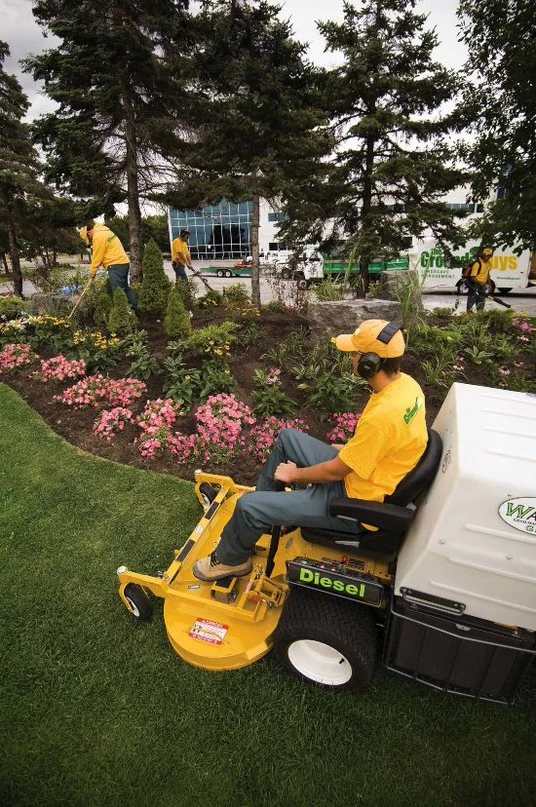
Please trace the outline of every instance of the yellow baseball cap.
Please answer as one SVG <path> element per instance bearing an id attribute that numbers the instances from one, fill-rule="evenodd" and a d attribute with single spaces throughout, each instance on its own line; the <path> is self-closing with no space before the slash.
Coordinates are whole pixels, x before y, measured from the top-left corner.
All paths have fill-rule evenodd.
<path id="1" fill-rule="evenodd" d="M 331 340 L 340 351 L 365 353 L 373 352 L 382 358 L 394 358 L 402 356 L 405 350 L 405 342 L 399 323 L 390 323 L 384 320 L 371 319 L 363 322 L 353 334 L 341 334 Z"/>

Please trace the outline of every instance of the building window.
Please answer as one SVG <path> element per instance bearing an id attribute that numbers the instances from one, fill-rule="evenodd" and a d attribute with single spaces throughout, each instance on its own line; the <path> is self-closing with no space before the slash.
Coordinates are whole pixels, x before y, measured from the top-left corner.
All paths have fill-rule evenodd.
<path id="1" fill-rule="evenodd" d="M 280 212 L 269 212 L 268 215 L 268 221 L 272 223 L 284 221 L 288 220 L 288 216 L 284 213 Z"/>
<path id="2" fill-rule="evenodd" d="M 216 259 L 231 259 L 243 257 L 251 253 L 251 237 L 252 203 L 248 202 L 236 204 L 223 200 L 219 204 L 206 206 L 199 211 L 182 211 L 169 209 L 169 218 L 172 241 L 177 237 L 183 228 L 190 232 L 189 246 L 192 258 L 201 260 Z"/>

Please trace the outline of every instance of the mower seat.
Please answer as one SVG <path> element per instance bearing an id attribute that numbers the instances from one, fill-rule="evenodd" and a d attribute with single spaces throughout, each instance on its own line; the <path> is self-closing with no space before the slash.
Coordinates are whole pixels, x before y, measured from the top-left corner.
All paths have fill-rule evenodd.
<path id="1" fill-rule="evenodd" d="M 442 453 L 442 441 L 438 433 L 428 428 L 428 441 L 426 449 L 415 468 L 402 479 L 393 493 L 386 497 L 382 503 L 344 497 L 332 500 L 330 507 L 330 515 L 358 523 L 364 523 L 379 527 L 377 531 L 368 530 L 354 534 L 321 529 L 301 528 L 302 537 L 309 542 L 347 551 L 357 550 L 361 553 L 379 556 L 389 561 L 395 558 L 409 529 L 419 503 L 432 483 L 438 469 Z"/>

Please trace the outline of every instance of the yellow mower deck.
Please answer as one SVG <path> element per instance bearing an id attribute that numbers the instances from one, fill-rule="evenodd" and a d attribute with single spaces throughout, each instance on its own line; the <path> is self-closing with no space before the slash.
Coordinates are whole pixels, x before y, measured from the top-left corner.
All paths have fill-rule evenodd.
<path id="1" fill-rule="evenodd" d="M 270 535 L 263 535 L 257 545 L 251 575 L 211 584 L 201 582 L 194 577 L 192 567 L 196 560 L 209 554 L 217 545 L 222 531 L 232 514 L 238 497 L 253 488 L 237 485 L 229 477 L 196 472 L 196 494 L 203 505 L 200 487 L 203 482 L 220 488 L 218 493 L 182 548 L 176 551 L 174 560 L 162 576 L 154 577 L 129 571 L 126 567 L 119 567 L 120 596 L 127 608 L 131 607 L 124 593 L 127 584 L 135 584 L 164 600 L 164 619 L 169 640 L 180 657 L 192 665 L 212 670 L 232 670 L 252 664 L 270 651 L 272 636 L 277 626 L 289 588 L 285 581 L 286 561 L 303 555 L 318 560 L 335 555 L 330 549 L 304 541 L 298 528 L 282 537 L 271 577 L 266 577 L 265 570 L 270 542 Z"/>

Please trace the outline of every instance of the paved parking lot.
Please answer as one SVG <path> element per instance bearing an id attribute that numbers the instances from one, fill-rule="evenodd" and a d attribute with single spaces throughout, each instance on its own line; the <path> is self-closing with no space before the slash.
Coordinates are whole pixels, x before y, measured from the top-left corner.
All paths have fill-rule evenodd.
<path id="1" fill-rule="evenodd" d="M 526 289 L 513 291 L 502 297 L 517 313 L 525 312 L 530 316 L 536 317 L 536 284 Z M 430 292 L 423 295 L 423 305 L 428 310 L 432 310 L 437 307 L 443 308 L 447 307 L 462 313 L 466 307 L 466 296 L 457 296 L 455 292 L 451 293 L 439 292 Z M 248 278 L 223 278 L 205 275 L 206 279 L 212 288 L 221 291 L 230 285 L 240 283 L 250 290 L 252 281 Z M 261 276 L 261 303 L 267 303 L 274 297 L 273 283 Z M 287 288 L 290 301 L 295 295 L 295 286 L 290 281 L 279 284 L 281 288 Z M 486 306 L 499 310 L 504 307 L 489 299 Z M 173 278 L 173 271 L 170 264 L 165 268 L 169 276 Z M 203 286 L 201 281 L 196 280 L 202 294 Z M 201 269 L 201 263 L 198 267 L 194 261 L 194 268 Z M 233 266 L 230 261 L 229 266 Z"/>
<path id="2" fill-rule="evenodd" d="M 536 284 L 526 289 L 513 291 L 502 298 L 518 313 L 524 312 L 530 316 L 536 317 Z M 458 297 L 455 293 L 434 292 L 423 295 L 423 302 L 426 310 L 432 310 L 437 307 L 447 307 L 460 312 L 465 311 L 466 298 L 462 296 Z M 250 290 L 252 281 L 248 278 L 223 278 L 208 275 L 204 277 L 212 288 L 221 291 L 230 285 L 240 283 Z M 265 304 L 276 296 L 273 283 L 265 277 L 261 277 L 261 302 Z M 287 300 L 292 303 L 296 298 L 295 284 L 290 281 L 284 282 L 280 281 L 279 288 L 285 291 Z M 24 284 L 24 292 L 26 296 L 31 296 L 36 290 L 32 282 L 25 279 Z M 174 274 L 170 262 L 166 261 L 164 265 L 167 275 L 174 280 Z M 486 306 L 499 310 L 503 306 L 489 299 Z M 0 287 L 0 291 L 12 291 L 12 285 L 4 282 Z M 196 280 L 200 293 L 204 293 L 204 286 L 201 280 Z M 194 260 L 193 265 L 198 270 L 202 268 L 202 263 Z M 233 262 L 222 262 L 222 267 L 232 266 Z"/>

